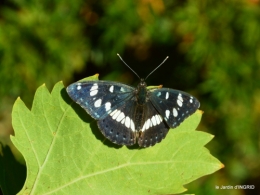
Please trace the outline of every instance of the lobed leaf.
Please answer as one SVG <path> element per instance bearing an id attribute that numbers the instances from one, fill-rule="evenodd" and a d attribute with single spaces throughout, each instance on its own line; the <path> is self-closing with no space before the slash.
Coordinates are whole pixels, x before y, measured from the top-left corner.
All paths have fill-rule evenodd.
<path id="1" fill-rule="evenodd" d="M 161 143 L 149 148 L 142 149 L 135 147 L 118 146 L 106 140 L 97 127 L 96 121 L 89 116 L 83 109 L 71 100 L 67 94 L 61 81 L 55 85 L 51 95 L 44 84 L 36 92 L 31 112 L 19 97 L 14 104 L 12 116 L 15 133 L 11 138 L 14 144 L 24 156 L 27 168 L 27 176 L 25 184 L 19 194 L 116 194 L 165 194 L 180 193 L 186 190 L 183 185 L 193 181 L 202 176 L 213 173 L 224 166 L 215 158 L 214 158 L 204 146 L 214 137 L 207 133 L 195 130 L 200 121 L 202 115 L 202 111 L 198 111 L 187 119 L 182 125 L 177 128 L 170 131 L 167 136 Z"/>

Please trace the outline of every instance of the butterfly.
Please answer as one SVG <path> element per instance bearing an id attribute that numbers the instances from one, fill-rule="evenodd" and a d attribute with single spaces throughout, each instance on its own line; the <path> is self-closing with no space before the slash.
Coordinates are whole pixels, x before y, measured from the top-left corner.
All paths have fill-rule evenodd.
<path id="1" fill-rule="evenodd" d="M 97 121 L 98 126 L 102 133 L 108 140 L 119 145 L 133 145 L 137 142 L 140 147 L 145 147 L 152 146 L 164 139 L 170 128 L 174 128 L 180 125 L 187 117 L 191 115 L 199 108 L 200 104 L 196 98 L 185 92 L 167 88 L 162 88 L 161 86 L 148 88 L 145 82 L 146 78 L 164 63 L 168 57 L 144 79 L 140 79 L 140 82 L 136 88 L 119 82 L 97 80 L 81 81 L 69 85 L 66 90 L 71 99 L 81 106 L 87 113 Z M 123 60 L 118 53 L 119 58 L 140 78 Z"/>

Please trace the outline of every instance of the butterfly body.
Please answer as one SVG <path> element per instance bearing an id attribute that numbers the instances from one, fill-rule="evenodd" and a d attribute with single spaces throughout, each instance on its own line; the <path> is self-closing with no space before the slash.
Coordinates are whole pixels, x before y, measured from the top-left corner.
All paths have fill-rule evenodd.
<path id="1" fill-rule="evenodd" d="M 147 100 L 147 93 L 146 84 L 142 78 L 141 81 L 138 85 L 135 94 L 136 92 L 136 97 L 138 105 L 143 106 Z"/>
<path id="2" fill-rule="evenodd" d="M 80 81 L 72 84 L 67 87 L 67 91 L 70 97 L 95 119 L 97 120 L 98 126 L 105 137 L 114 143 L 121 145 L 132 145 L 137 143 L 142 147 L 152 146 L 161 141 L 167 134 L 170 128 L 175 128 L 184 120 L 198 109 L 200 104 L 196 98 L 184 92 L 172 89 L 156 87 L 158 88 L 147 89 L 144 79 L 142 79 L 136 88 L 121 83 L 110 81 Z"/>

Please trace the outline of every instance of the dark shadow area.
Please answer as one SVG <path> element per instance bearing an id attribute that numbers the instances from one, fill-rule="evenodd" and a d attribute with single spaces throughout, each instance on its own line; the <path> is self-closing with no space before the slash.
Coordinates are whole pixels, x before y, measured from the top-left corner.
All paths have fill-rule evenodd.
<path id="1" fill-rule="evenodd" d="M 15 158 L 9 147 L 10 146 L 3 146 L 1 142 L 0 145 L 0 186 L 3 194 L 6 195 L 14 195 L 18 193 L 22 188 L 26 179 L 26 166 L 23 165 L 18 162 Z"/>
<path id="2" fill-rule="evenodd" d="M 253 195 L 260 194 L 260 176 L 256 177 L 254 177 L 250 178 L 244 182 L 243 183 L 241 186 L 245 187 L 247 189 L 243 189 L 245 195 Z"/>
<path id="3" fill-rule="evenodd" d="M 106 139 L 105 137 L 101 132 L 97 125 L 97 123 L 93 118 L 93 122 L 90 125 L 92 133 L 96 136 L 95 137 L 99 140 L 105 145 L 112 148 L 118 149 L 122 147 L 121 145 L 118 145 L 111 142 L 110 140 Z M 105 139 L 105 142 L 104 140 Z"/>
<path id="4" fill-rule="evenodd" d="M 127 146 L 128 149 L 133 150 L 137 150 L 146 149 L 144 148 L 139 147 L 138 143 L 135 144 L 131 146 Z"/>

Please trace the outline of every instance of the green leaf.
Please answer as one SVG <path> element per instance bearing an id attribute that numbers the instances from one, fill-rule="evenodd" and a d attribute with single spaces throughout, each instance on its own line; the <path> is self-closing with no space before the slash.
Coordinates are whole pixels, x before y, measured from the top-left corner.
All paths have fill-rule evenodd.
<path id="1" fill-rule="evenodd" d="M 182 186 L 198 178 L 216 171 L 223 167 L 221 163 L 211 155 L 204 145 L 214 137 L 206 132 L 194 131 L 201 119 L 202 112 L 198 111 L 190 117 L 179 127 L 170 131 L 165 139 L 160 143 L 152 147 L 143 149 L 134 147 L 118 146 L 106 140 L 97 127 L 96 121 L 89 116 L 84 110 L 70 99 L 67 94 L 62 83 L 60 82 L 55 85 L 51 95 L 45 85 L 39 87 L 35 95 L 31 112 L 19 97 L 14 104 L 12 116 L 15 135 L 11 140 L 24 156 L 27 167 L 27 176 L 25 184 L 19 194 L 116 194 L 165 194 L 180 193 L 187 190 Z"/>
<path id="2" fill-rule="evenodd" d="M 95 74 L 95 75 L 84 78 L 78 81 L 78 82 L 81 81 L 95 80 L 100 80 L 98 79 L 99 75 L 100 74 Z"/>

